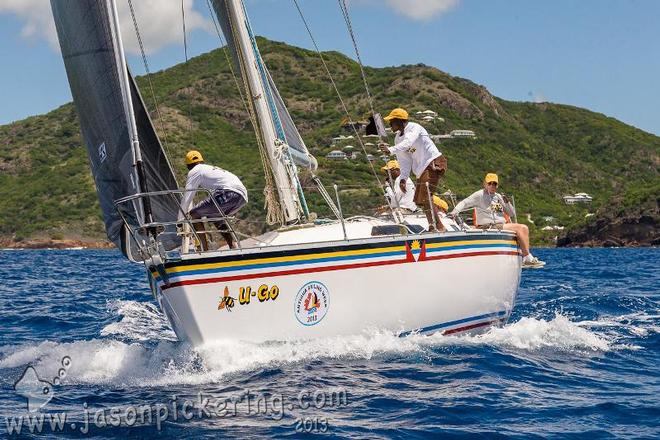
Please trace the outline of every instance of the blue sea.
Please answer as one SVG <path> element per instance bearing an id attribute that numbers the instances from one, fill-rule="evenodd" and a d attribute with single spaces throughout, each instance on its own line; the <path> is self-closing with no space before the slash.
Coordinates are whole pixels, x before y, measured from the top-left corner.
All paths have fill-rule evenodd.
<path id="1" fill-rule="evenodd" d="M 374 328 L 354 336 L 256 345 L 230 341 L 196 350 L 178 341 L 151 298 L 143 267 L 125 262 L 116 250 L 70 250 L 0 251 L 0 280 L 0 434 L 17 438 L 65 437 L 70 438 L 198 438 L 307 437 L 311 434 L 329 438 L 660 438 L 660 251 L 656 249 L 539 249 L 536 254 L 549 263 L 544 270 L 524 270 L 516 307 L 508 325 L 477 336 L 412 335 L 405 338 Z"/>

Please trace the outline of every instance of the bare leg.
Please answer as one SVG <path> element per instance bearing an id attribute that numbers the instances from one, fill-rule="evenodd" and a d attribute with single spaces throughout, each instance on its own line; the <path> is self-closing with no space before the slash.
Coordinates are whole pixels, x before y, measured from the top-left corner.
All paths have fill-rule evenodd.
<path id="1" fill-rule="evenodd" d="M 197 233 L 198 238 L 199 237 L 201 249 L 202 251 L 206 251 L 208 248 L 208 241 L 206 235 L 204 231 L 204 224 L 201 222 L 198 223 L 196 222 L 192 224 L 194 228 Z M 197 220 L 200 218 L 198 217 L 193 214 L 191 214 L 192 219 Z"/>
<path id="2" fill-rule="evenodd" d="M 234 249 L 236 248 L 236 244 L 234 242 L 232 234 L 229 232 L 223 232 L 221 231 L 220 233 L 227 243 L 227 244 L 230 249 Z"/>
<path id="3" fill-rule="evenodd" d="M 515 232 L 520 247 L 524 258 L 526 256 L 530 253 L 529 236 L 529 230 L 527 226 L 523 224 L 511 223 L 503 225 L 503 229 Z"/>
<path id="4" fill-rule="evenodd" d="M 238 247 L 237 246 L 234 240 L 234 237 L 229 227 L 224 221 L 220 220 L 213 223 L 218 230 L 230 249 L 234 249 Z"/>
<path id="5" fill-rule="evenodd" d="M 435 231 L 439 231 L 441 232 L 445 230 L 445 229 L 441 222 L 440 223 L 440 218 L 438 208 L 434 205 L 432 205 L 433 213 L 431 211 L 428 207 L 428 204 L 424 204 L 423 209 L 425 214 L 429 225 L 429 232 Z M 433 219 L 436 219 L 435 224 Z"/>

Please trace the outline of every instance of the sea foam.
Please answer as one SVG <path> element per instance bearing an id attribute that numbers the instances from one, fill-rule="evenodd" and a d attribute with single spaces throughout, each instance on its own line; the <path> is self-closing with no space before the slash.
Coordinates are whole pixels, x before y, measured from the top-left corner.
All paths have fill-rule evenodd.
<path id="1" fill-rule="evenodd" d="M 55 376 L 64 356 L 71 356 L 72 364 L 63 383 L 71 383 L 140 386 L 155 386 L 173 384 L 195 384 L 216 383 L 229 374 L 321 359 L 368 359 L 379 357 L 433 355 L 433 350 L 451 346 L 480 345 L 507 350 L 531 351 L 548 350 L 576 352 L 593 351 L 605 351 L 632 348 L 621 344 L 609 333 L 597 329 L 602 322 L 594 321 L 574 322 L 559 313 L 551 320 L 526 317 L 500 328 L 493 328 L 481 335 L 450 336 L 413 334 L 402 339 L 389 331 L 372 329 L 356 335 L 257 344 L 235 341 L 219 341 L 195 348 L 173 340 L 174 336 L 163 317 L 151 303 L 131 301 L 110 302 L 108 307 L 120 317 L 119 321 L 104 327 L 101 338 L 63 343 L 47 341 L 34 345 L 0 347 L 0 368 L 13 368 L 33 364 L 44 380 Z"/>

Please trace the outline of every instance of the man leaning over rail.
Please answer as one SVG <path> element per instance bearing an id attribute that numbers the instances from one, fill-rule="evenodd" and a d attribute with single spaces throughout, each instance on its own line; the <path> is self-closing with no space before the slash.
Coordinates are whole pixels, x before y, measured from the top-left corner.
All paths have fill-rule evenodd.
<path id="1" fill-rule="evenodd" d="M 489 173 L 485 176 L 484 183 L 484 188 L 475 192 L 471 195 L 457 204 L 451 214 L 455 216 L 462 211 L 472 208 L 475 208 L 475 219 L 474 226 L 483 229 L 493 229 L 506 230 L 515 232 L 520 247 L 523 255 L 523 267 L 539 268 L 545 265 L 545 262 L 539 260 L 531 254 L 529 242 L 529 230 L 527 226 L 522 224 L 508 222 L 511 218 L 515 218 L 515 209 L 506 196 L 496 192 L 498 185 L 498 175 L 493 173 Z"/>
<path id="2" fill-rule="evenodd" d="M 384 120 L 389 121 L 392 130 L 395 134 L 395 145 L 391 147 L 382 142 L 378 145 L 384 154 L 395 154 L 399 162 L 401 173 L 400 188 L 402 192 L 406 193 L 405 182 L 412 171 L 417 177 L 414 200 L 417 205 L 423 206 L 429 225 L 429 231 L 444 230 L 435 205 L 430 202 L 431 196 L 436 190 L 440 179 L 445 173 L 447 169 L 447 160 L 437 148 L 424 127 L 417 123 L 409 121 L 409 116 L 407 111 L 401 108 L 395 108 Z"/>
<path id="3" fill-rule="evenodd" d="M 233 215 L 247 203 L 248 197 L 246 188 L 238 177 L 232 173 L 219 167 L 208 165 L 204 163 L 203 157 L 199 151 L 191 150 L 186 154 L 185 161 L 189 171 L 187 177 L 184 194 L 181 203 L 182 213 L 179 214 L 179 221 L 184 220 L 183 212 L 187 212 L 194 221 L 204 217 L 225 217 Z M 230 230 L 225 220 L 219 220 L 214 222 L 230 249 L 237 248 Z M 190 210 L 196 190 L 201 187 L 210 190 L 212 195 L 203 200 Z M 205 233 L 199 233 L 201 249 L 208 250 L 208 241 Z M 196 221 L 193 225 L 196 231 L 204 231 L 204 224 Z"/>

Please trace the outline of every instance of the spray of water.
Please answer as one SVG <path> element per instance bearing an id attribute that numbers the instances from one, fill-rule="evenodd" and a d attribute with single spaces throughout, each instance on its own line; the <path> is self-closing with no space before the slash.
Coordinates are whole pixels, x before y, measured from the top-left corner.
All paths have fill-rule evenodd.
<path id="1" fill-rule="evenodd" d="M 275 343 L 256 344 L 233 341 L 222 341 L 196 348 L 175 341 L 175 337 L 162 316 L 151 303 L 131 301 L 114 301 L 107 306 L 120 317 L 119 321 L 106 326 L 101 332 L 101 338 L 65 343 L 47 341 L 36 345 L 0 347 L 0 369 L 18 367 L 31 364 L 47 377 L 53 367 L 58 365 L 63 356 L 71 356 L 73 361 L 67 377 L 69 383 L 145 386 L 155 386 L 173 384 L 202 384 L 219 382 L 228 374 L 262 368 L 321 359 L 370 359 L 381 356 L 418 356 L 446 346 L 481 346 L 499 349 L 529 351 L 550 350 L 572 352 L 602 352 L 635 348 L 618 342 L 622 335 L 615 335 L 612 330 L 623 330 L 638 334 L 647 334 L 658 329 L 654 317 L 636 316 L 634 329 L 625 326 L 633 317 L 606 318 L 602 320 L 574 322 L 560 313 L 550 320 L 525 317 L 502 328 L 494 328 L 483 334 L 474 336 L 411 335 L 403 339 L 390 332 L 376 329 L 368 330 L 358 335 L 316 339 L 309 341 L 286 341 Z"/>

